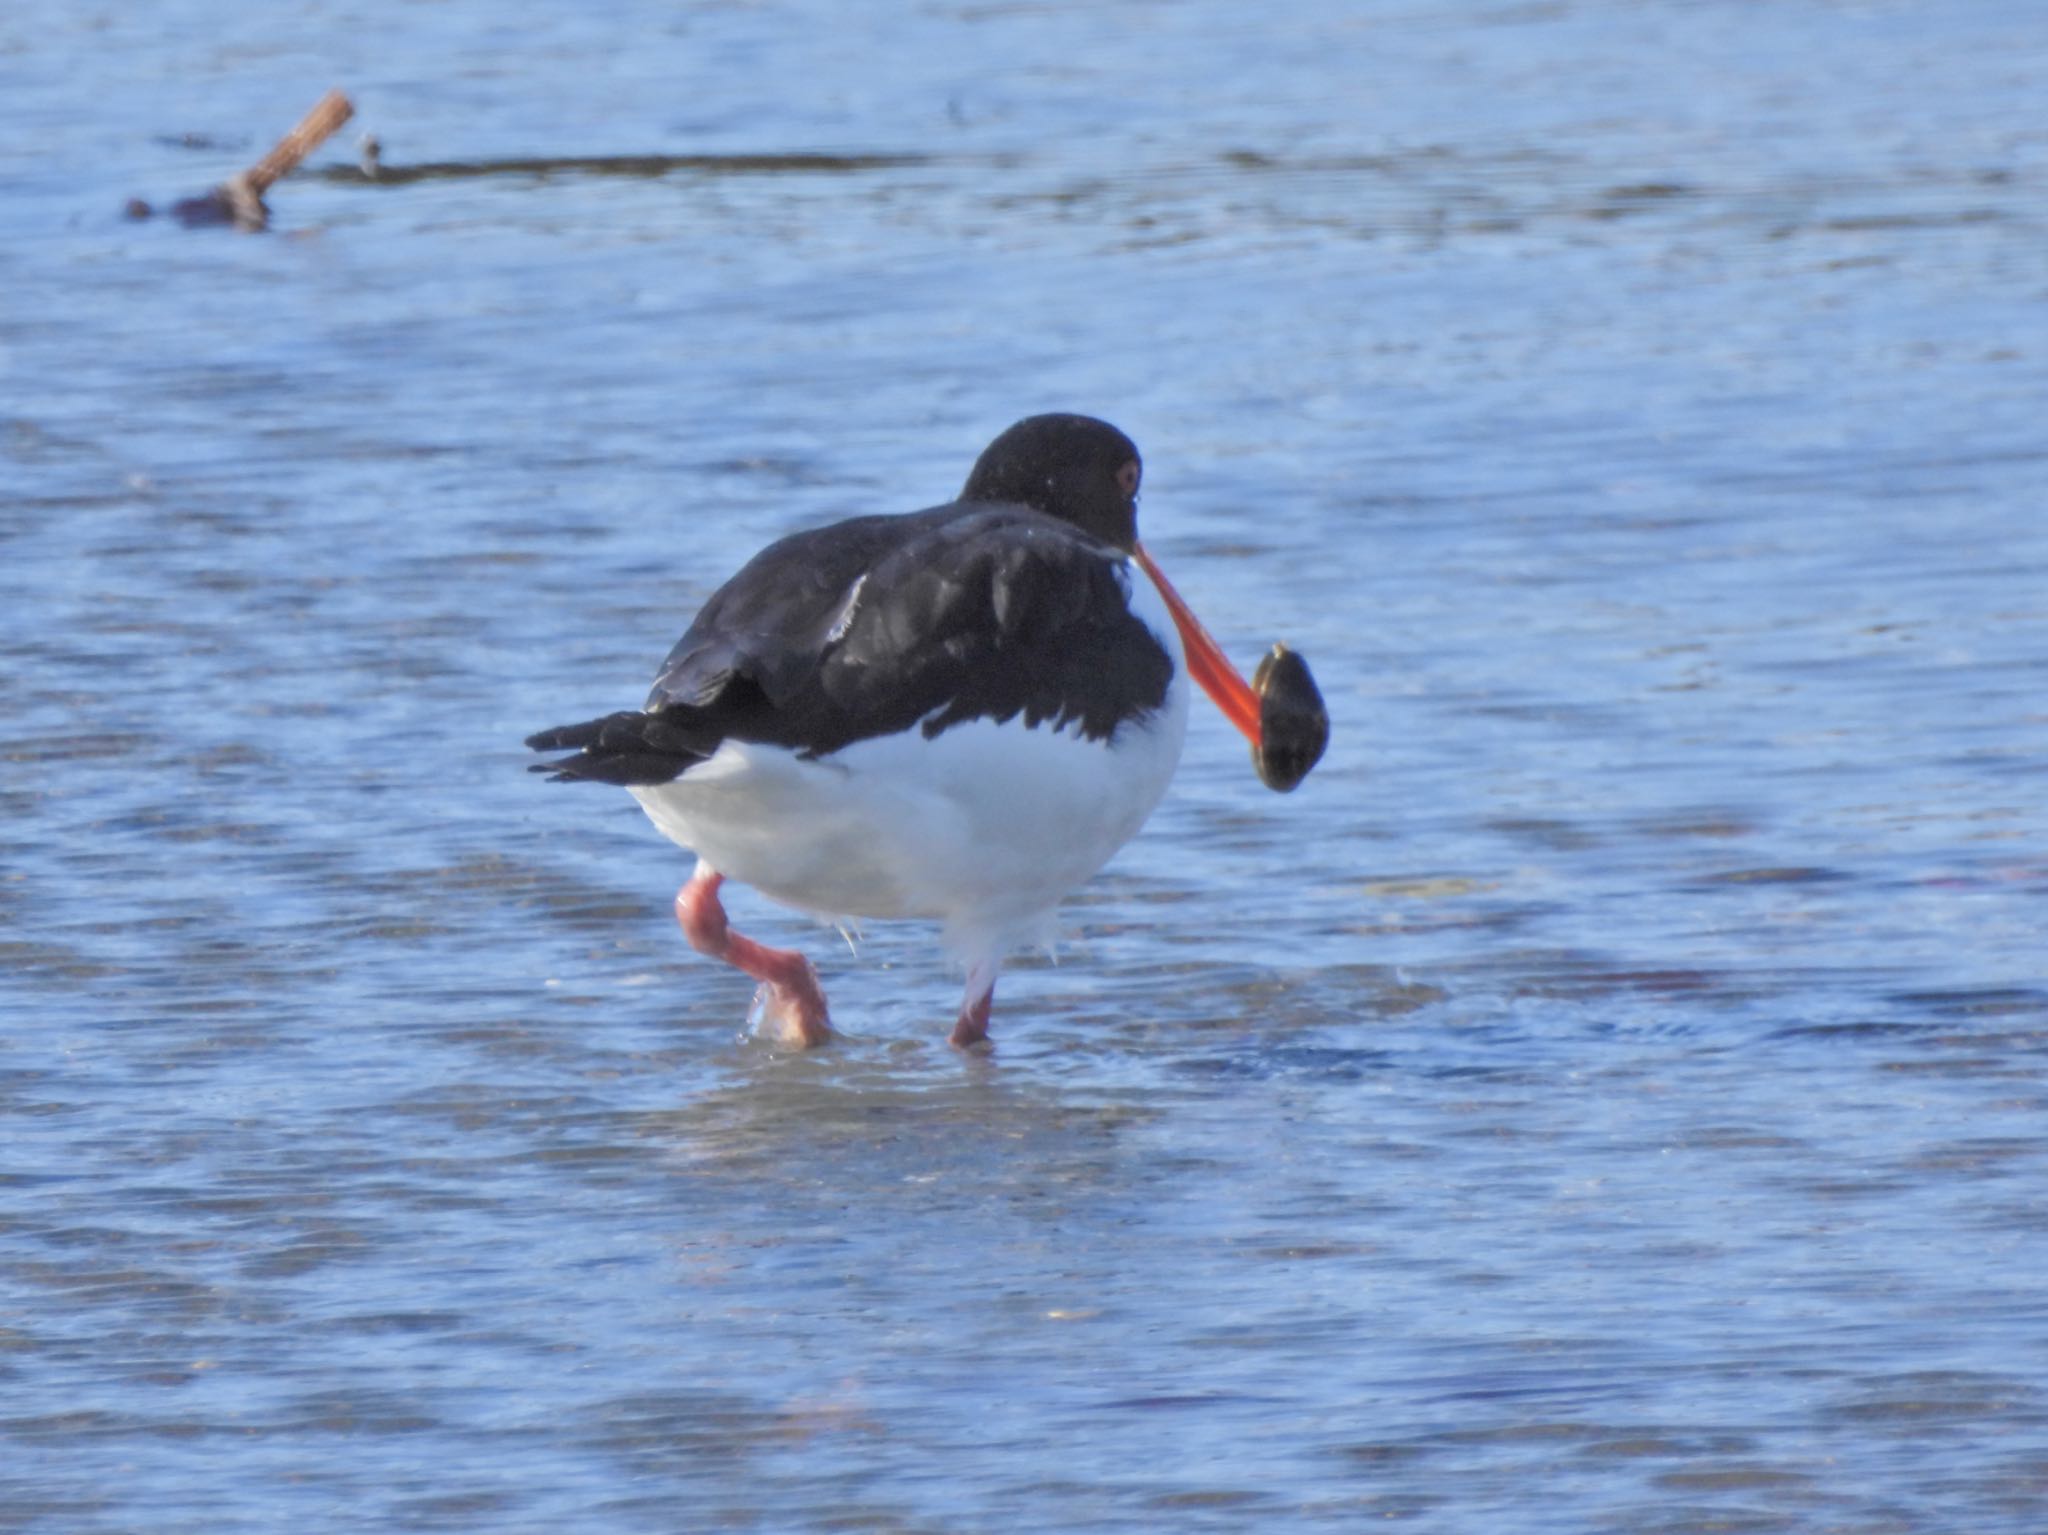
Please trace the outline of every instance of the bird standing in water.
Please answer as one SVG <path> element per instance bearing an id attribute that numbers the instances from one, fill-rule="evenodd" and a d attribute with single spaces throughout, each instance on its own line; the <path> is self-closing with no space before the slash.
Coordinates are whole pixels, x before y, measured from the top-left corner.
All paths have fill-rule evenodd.
<path id="1" fill-rule="evenodd" d="M 935 918 L 968 979 L 950 1039 L 960 1047 L 986 1039 L 997 972 L 1009 951 L 1049 938 L 1055 906 L 1137 832 L 1161 798 L 1182 753 L 1190 673 L 1252 743 L 1262 778 L 1291 789 L 1320 756 L 1328 724 L 1300 659 L 1276 646 L 1255 692 L 1234 670 L 1137 542 L 1140 454 L 1123 432 L 1092 417 L 1052 413 L 1017 422 L 982 452 L 956 502 L 912 514 L 860 517 L 782 539 L 761 551 L 712 596 L 670 653 L 643 708 L 536 733 L 528 746 L 571 753 L 536 770 L 628 787 L 660 830 L 699 859 L 676 899 L 677 918 L 692 947 L 757 979 L 762 1027 L 804 1047 L 830 1038 L 827 1004 L 811 964 L 798 952 L 769 948 L 731 929 L 718 894 L 728 877 L 821 918 Z"/>

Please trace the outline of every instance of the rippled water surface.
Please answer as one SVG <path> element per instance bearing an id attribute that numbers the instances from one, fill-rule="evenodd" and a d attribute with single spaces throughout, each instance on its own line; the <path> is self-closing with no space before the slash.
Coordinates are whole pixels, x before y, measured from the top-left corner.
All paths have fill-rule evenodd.
<path id="1" fill-rule="evenodd" d="M 2034 1531 L 2048 1526 L 2048 820 L 2047 31 L 2029 2 L 921 5 L 83 7 L 31 0 L 0 12 L 0 1292 L 0 1530 L 831 1530 Z M 1271 796 L 1206 709 L 1169 804 L 1067 911 L 1068 941 L 1005 978 L 992 1056 L 943 1045 L 957 986 L 922 928 L 875 926 L 857 950 L 740 893 L 735 916 L 818 957 L 847 1038 L 805 1058 L 742 1037 L 746 985 L 686 951 L 667 909 L 687 865 L 623 796 L 528 778 L 523 733 L 633 702 L 697 602 L 755 546 L 833 517 L 945 500 L 996 429 L 1050 407 L 1107 415 L 1146 449 L 1148 542 L 1241 661 L 1282 637 L 1313 658 L 1337 724 L 1330 758 L 1297 795 Z M 274 197 L 271 233 L 192 232 L 120 211 L 201 191 L 248 162 L 329 84 L 354 93 L 359 120 Z M 354 168 L 367 129 L 390 174 Z"/>

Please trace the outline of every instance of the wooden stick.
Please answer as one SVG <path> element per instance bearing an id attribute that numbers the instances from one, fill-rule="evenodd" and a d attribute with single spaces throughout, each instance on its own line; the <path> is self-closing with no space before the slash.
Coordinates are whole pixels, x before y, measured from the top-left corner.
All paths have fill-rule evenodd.
<path id="1" fill-rule="evenodd" d="M 268 226 L 268 212 L 262 194 L 278 181 L 289 174 L 354 114 L 353 105 L 342 91 L 334 89 L 326 93 L 289 133 L 255 164 L 202 196 L 181 200 L 170 207 L 170 215 L 188 227 L 232 225 L 245 230 L 261 230 Z M 126 208 L 129 218 L 148 218 L 154 210 L 142 199 L 131 199 Z"/>
<path id="2" fill-rule="evenodd" d="M 259 197 L 274 183 L 290 173 L 345 123 L 354 113 L 353 104 L 341 90 L 333 89 L 326 93 L 293 129 L 257 163 L 241 174 L 240 179 Z"/>

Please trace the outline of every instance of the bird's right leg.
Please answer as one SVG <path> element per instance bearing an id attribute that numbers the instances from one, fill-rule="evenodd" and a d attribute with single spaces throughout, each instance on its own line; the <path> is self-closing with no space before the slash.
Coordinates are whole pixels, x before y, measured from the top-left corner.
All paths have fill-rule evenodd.
<path id="1" fill-rule="evenodd" d="M 1001 964 L 1000 954 L 992 957 L 985 956 L 970 965 L 961 1007 L 949 1040 L 953 1046 L 964 1049 L 982 1043 L 988 1039 L 994 989 Z"/>
<path id="2" fill-rule="evenodd" d="M 680 889 L 675 902 L 677 919 L 688 941 L 697 951 L 731 965 L 762 983 L 756 999 L 762 1006 L 762 1026 L 788 1044 L 804 1049 L 827 1042 L 831 1037 L 825 998 L 811 963 L 799 952 L 767 947 L 732 930 L 718 894 L 725 877 L 701 860 L 689 882 Z"/>

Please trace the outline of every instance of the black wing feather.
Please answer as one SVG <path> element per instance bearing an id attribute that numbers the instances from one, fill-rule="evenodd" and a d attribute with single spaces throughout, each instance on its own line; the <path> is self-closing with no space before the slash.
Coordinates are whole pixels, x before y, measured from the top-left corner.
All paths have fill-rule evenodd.
<path id="1" fill-rule="evenodd" d="M 1089 739 L 1103 739 L 1164 703 L 1173 670 L 1167 653 L 1127 605 L 1129 568 L 1119 553 L 1065 522 L 1019 505 L 957 504 L 903 517 L 863 518 L 787 538 L 763 550 L 710 599 L 668 657 L 643 710 L 541 733 L 529 745 L 579 754 L 546 767 L 558 776 L 626 783 L 667 782 L 710 755 L 726 737 L 787 747 L 809 757 L 824 757 L 855 742 L 919 727 L 928 738 L 978 717 L 1077 728 Z"/>

